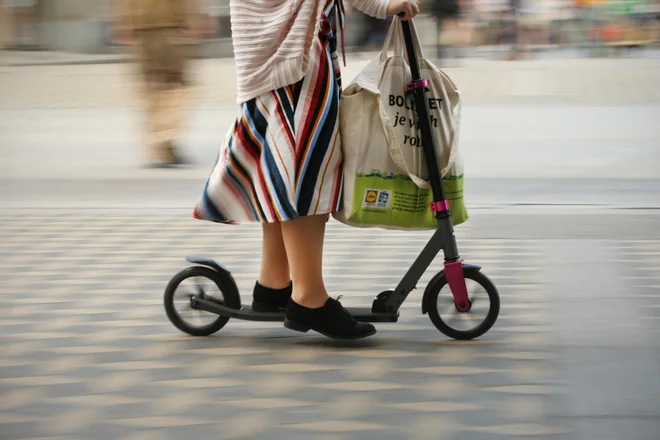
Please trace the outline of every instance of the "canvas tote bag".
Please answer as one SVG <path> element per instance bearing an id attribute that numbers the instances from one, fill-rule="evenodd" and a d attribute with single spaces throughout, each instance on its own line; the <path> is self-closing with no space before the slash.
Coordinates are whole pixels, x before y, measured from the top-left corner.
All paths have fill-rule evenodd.
<path id="1" fill-rule="evenodd" d="M 346 225 L 361 227 L 378 227 L 386 229 L 436 229 L 437 222 L 429 206 L 432 199 L 426 161 L 421 145 L 421 136 L 413 96 L 406 94 L 405 87 L 412 79 L 405 53 L 405 45 L 400 18 L 394 17 L 380 55 L 362 70 L 342 94 L 339 116 L 344 163 L 343 209 L 332 216 Z M 458 139 L 461 109 L 460 92 L 447 75 L 424 58 L 414 24 L 410 21 L 422 78 L 429 81 L 429 89 L 426 96 L 445 192 L 455 226 L 468 220 L 463 198 L 463 162 L 458 150 Z M 393 45 L 393 54 L 388 53 Z"/>

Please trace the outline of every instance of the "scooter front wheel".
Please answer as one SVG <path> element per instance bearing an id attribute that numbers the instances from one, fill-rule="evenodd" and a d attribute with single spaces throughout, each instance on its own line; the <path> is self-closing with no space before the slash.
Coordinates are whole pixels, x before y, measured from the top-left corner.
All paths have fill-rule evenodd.
<path id="1" fill-rule="evenodd" d="M 229 307 L 240 308 L 240 299 L 237 292 L 233 292 L 229 287 L 231 283 L 223 279 L 223 275 L 210 268 L 197 266 L 193 266 L 183 270 L 175 275 L 167 285 L 164 295 L 164 305 L 168 318 L 176 328 L 192 336 L 208 336 L 222 329 L 229 322 L 229 317 L 224 317 L 205 311 L 193 308 L 191 301 L 193 297 L 203 297 L 223 304 Z"/>
<path id="2" fill-rule="evenodd" d="M 489 278 L 477 269 L 465 268 L 464 273 L 470 306 L 468 311 L 462 312 L 457 309 L 453 295 L 444 274 L 429 286 L 428 296 L 428 314 L 435 327 L 448 337 L 459 340 L 470 340 L 483 335 L 494 325 L 498 317 L 500 308 L 500 300 L 498 292 L 495 286 Z"/>

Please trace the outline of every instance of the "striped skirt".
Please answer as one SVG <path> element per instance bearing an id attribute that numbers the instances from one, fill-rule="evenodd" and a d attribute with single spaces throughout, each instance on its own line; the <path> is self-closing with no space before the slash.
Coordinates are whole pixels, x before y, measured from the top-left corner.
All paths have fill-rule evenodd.
<path id="1" fill-rule="evenodd" d="M 216 164 L 195 207 L 193 216 L 198 219 L 231 224 L 254 222 L 265 223 L 282 222 L 304 216 L 328 214 L 340 210 L 342 201 L 343 161 L 339 130 L 338 113 L 341 85 L 336 39 L 328 18 L 334 12 L 331 6 L 322 17 L 323 22 L 311 53 L 310 68 L 302 80 L 297 83 L 262 95 L 243 104 L 239 115 L 225 139 Z"/>

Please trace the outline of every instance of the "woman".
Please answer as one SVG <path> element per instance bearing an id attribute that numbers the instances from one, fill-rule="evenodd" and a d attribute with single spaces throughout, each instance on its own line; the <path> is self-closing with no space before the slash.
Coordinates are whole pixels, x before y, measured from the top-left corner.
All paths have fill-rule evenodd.
<path id="1" fill-rule="evenodd" d="M 194 218 L 223 223 L 260 222 L 263 229 L 263 246 L 260 273 L 253 292 L 253 308 L 257 310 L 285 310 L 285 327 L 304 332 L 311 329 L 332 338 L 355 339 L 373 335 L 376 331 L 372 324 L 358 322 L 348 314 L 339 302 L 328 295 L 322 276 L 322 258 L 325 227 L 329 214 L 341 209 L 343 172 L 338 120 L 341 80 L 337 50 L 337 32 L 343 32 L 344 14 L 342 0 L 272 0 L 273 6 L 265 6 L 263 0 L 232 0 L 230 4 L 234 51 L 238 76 L 238 102 L 241 108 L 240 113 L 226 137 L 215 167 L 194 210 Z M 410 19 L 419 13 L 418 0 L 350 0 L 352 5 L 368 15 L 383 19 L 401 13 L 403 19 Z"/>

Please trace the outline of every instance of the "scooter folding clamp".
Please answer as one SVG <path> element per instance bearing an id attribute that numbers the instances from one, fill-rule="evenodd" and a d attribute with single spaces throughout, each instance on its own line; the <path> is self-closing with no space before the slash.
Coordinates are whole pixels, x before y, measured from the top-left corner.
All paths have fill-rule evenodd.
<path id="1" fill-rule="evenodd" d="M 426 92 L 427 91 L 429 90 L 429 86 L 430 84 L 429 80 L 416 80 L 418 81 L 413 81 L 407 84 L 406 87 L 406 92 L 411 92 L 416 89 L 420 88 L 424 88 Z"/>
<path id="2" fill-rule="evenodd" d="M 446 200 L 442 200 L 444 201 L 431 202 L 430 205 L 431 212 L 434 213 L 448 211 L 449 209 L 449 202 Z"/>

